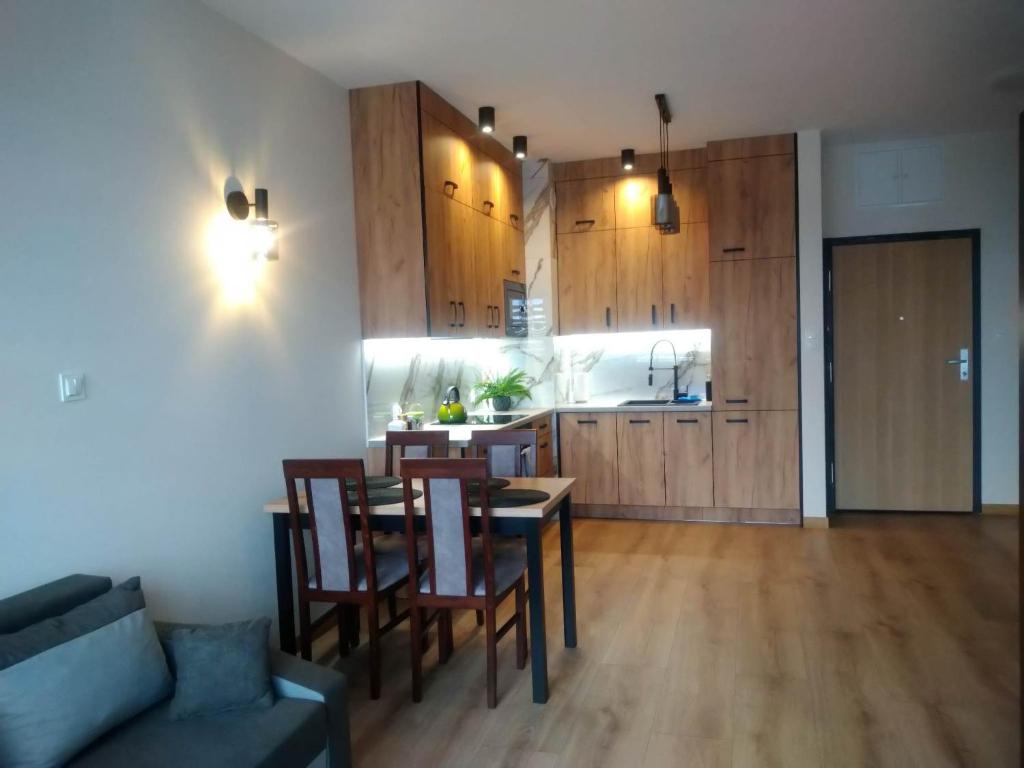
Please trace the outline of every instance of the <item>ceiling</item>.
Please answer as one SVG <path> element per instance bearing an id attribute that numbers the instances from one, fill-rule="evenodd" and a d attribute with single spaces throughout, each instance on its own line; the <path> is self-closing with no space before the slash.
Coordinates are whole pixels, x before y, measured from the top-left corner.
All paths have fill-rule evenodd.
<path id="1" fill-rule="evenodd" d="M 820 128 L 830 140 L 882 138 L 1012 128 L 1024 96 L 1024 4 L 1018 0 L 640 0 L 629 1 L 482 0 L 204 0 L 210 6 L 347 88 L 420 78 L 471 117 L 482 103 L 497 107 L 497 138 L 510 145 L 512 134 L 528 134 L 531 156 L 563 160 L 612 155 L 625 145 L 647 152 L 657 149 L 656 91 L 667 93 L 674 116 L 670 135 L 672 148 L 695 147 L 713 139 Z M 1004 88 L 992 87 L 1001 74 Z"/>

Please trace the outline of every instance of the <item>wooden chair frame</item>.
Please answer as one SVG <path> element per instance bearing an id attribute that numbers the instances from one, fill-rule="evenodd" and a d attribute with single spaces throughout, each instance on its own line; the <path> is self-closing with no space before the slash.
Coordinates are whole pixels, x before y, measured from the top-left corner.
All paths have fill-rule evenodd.
<path id="1" fill-rule="evenodd" d="M 399 447 L 399 459 L 405 459 L 406 449 L 410 447 L 428 447 L 428 457 L 447 458 L 449 453 L 449 434 L 447 430 L 414 430 L 404 431 L 394 430 L 385 432 L 385 451 L 384 474 L 390 476 L 394 475 L 394 449 Z"/>
<path id="2" fill-rule="evenodd" d="M 531 449 L 533 476 L 536 476 L 537 468 L 537 431 L 532 429 L 509 429 L 505 430 L 480 430 L 472 432 L 469 445 L 470 455 L 475 458 L 482 457 L 491 446 L 517 446 Z M 519 467 L 520 472 L 519 476 L 528 476 L 522 472 L 523 466 L 522 457 L 520 457 Z"/>

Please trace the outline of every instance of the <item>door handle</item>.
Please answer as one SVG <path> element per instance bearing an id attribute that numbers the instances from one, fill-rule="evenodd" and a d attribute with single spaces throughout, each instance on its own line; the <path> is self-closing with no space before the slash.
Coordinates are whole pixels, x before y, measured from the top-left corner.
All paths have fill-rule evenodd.
<path id="1" fill-rule="evenodd" d="M 673 325 L 676 321 L 676 306 L 673 302 L 670 305 L 670 321 Z"/>
<path id="2" fill-rule="evenodd" d="M 726 419 L 726 422 L 731 424 L 734 423 L 741 423 L 746 424 L 749 420 L 745 418 L 741 419 Z"/>
<path id="3" fill-rule="evenodd" d="M 651 307 L 651 319 L 652 325 L 657 325 L 656 310 L 656 305 L 652 304 Z"/>
<path id="4" fill-rule="evenodd" d="M 466 310 L 464 302 L 460 301 L 458 303 L 459 308 L 461 308 L 462 312 L 462 321 L 458 323 L 459 327 L 464 327 L 466 318 Z"/>
<path id="5" fill-rule="evenodd" d="M 494 318 L 495 316 L 494 325 L 495 328 L 500 328 L 501 324 L 501 318 L 500 311 L 501 311 L 499 306 L 495 305 L 494 308 Z"/>
<path id="6" fill-rule="evenodd" d="M 728 404 L 748 404 L 748 399 L 744 398 L 742 399 L 727 399 L 724 401 Z"/>
<path id="7" fill-rule="evenodd" d="M 582 425 L 587 424 L 597 424 L 597 420 L 582 420 L 578 419 L 576 423 Z"/>
<path id="8" fill-rule="evenodd" d="M 611 322 L 611 312 L 610 307 L 606 307 L 606 314 L 605 318 L 606 322 L 606 327 L 610 328 Z"/>
<path id="9" fill-rule="evenodd" d="M 443 185 L 443 189 L 446 194 L 448 189 L 451 186 L 451 194 L 453 197 L 455 192 L 460 186 L 455 182 L 451 180 L 445 180 Z"/>
<path id="10" fill-rule="evenodd" d="M 649 424 L 651 420 L 647 419 L 630 419 L 629 422 L 631 424 Z"/>
<path id="11" fill-rule="evenodd" d="M 587 225 L 593 225 L 596 223 L 596 219 L 582 219 L 574 221 L 576 226 Z"/>
<path id="12" fill-rule="evenodd" d="M 744 252 L 746 247 L 733 246 L 735 247 L 727 247 L 722 249 L 722 253 L 731 253 Z"/>
<path id="13" fill-rule="evenodd" d="M 948 365 L 960 365 L 959 376 L 961 381 L 967 381 L 969 377 L 969 348 L 960 348 L 960 357 L 956 359 L 949 359 L 944 362 Z"/>
<path id="14" fill-rule="evenodd" d="M 698 423 L 698 419 L 694 418 L 688 419 L 676 419 L 676 423 L 681 424 L 693 424 Z"/>
<path id="15" fill-rule="evenodd" d="M 513 226 L 519 223 L 519 217 L 517 214 L 511 213 L 510 212 L 509 217 L 512 222 Z"/>
<path id="16" fill-rule="evenodd" d="M 450 305 L 451 317 L 450 327 L 457 327 L 457 306 L 455 301 L 450 301 L 449 304 Z"/>

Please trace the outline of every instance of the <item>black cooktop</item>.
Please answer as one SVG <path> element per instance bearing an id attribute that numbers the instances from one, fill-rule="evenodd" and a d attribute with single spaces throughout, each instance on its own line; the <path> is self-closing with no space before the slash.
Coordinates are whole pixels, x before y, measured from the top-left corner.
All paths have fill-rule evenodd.
<path id="1" fill-rule="evenodd" d="M 520 419 L 524 418 L 526 414 L 482 414 L 478 415 L 470 415 L 464 424 L 473 425 L 504 425 Z M 433 421 L 430 426 L 441 425 L 440 421 Z"/>

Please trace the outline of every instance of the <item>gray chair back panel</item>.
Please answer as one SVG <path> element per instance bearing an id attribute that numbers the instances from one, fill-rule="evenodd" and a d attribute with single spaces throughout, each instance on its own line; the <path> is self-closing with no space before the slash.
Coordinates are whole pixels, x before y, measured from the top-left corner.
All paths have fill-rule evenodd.
<path id="1" fill-rule="evenodd" d="M 456 479 L 429 479 L 430 507 L 436 595 L 467 596 L 466 547 L 461 496 L 460 481 Z"/>
<path id="2" fill-rule="evenodd" d="M 413 446 L 406 446 L 404 449 L 404 454 L 405 458 L 419 459 L 422 458 L 429 458 L 429 447 L 425 445 L 417 445 Z"/>
<path id="3" fill-rule="evenodd" d="M 488 469 L 492 477 L 504 477 L 535 476 L 535 468 L 532 459 L 533 452 L 531 447 L 524 445 L 506 445 L 497 444 L 488 446 Z"/>
<path id="4" fill-rule="evenodd" d="M 350 547 L 347 537 L 346 527 L 343 523 L 343 508 L 337 479 L 310 479 L 320 565 L 322 589 L 328 590 L 347 591 L 351 589 L 349 574 L 349 555 Z"/>

